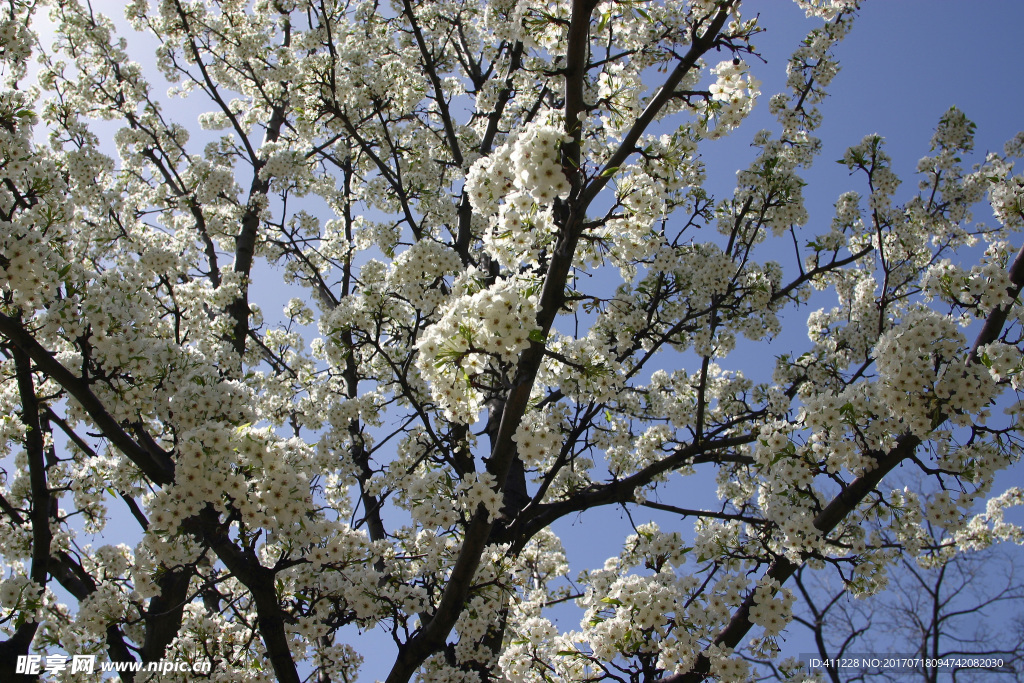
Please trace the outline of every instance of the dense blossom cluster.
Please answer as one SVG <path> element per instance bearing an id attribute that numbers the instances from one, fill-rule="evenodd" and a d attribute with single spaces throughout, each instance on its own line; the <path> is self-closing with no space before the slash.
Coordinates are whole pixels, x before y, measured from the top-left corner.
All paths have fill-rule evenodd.
<path id="1" fill-rule="evenodd" d="M 737 59 L 729 61 L 723 61 L 711 70 L 717 81 L 709 87 L 711 98 L 705 101 L 706 105 L 699 130 L 711 140 L 726 134 L 735 129 L 752 110 L 760 91 L 760 82 L 751 76 L 747 66 Z"/>
<path id="2" fill-rule="evenodd" d="M 438 321 L 426 329 L 417 345 L 417 364 L 425 379 L 430 381 L 431 393 L 450 421 L 471 423 L 475 421 L 485 399 L 486 374 L 501 362 L 510 363 L 530 344 L 531 335 L 536 329 L 536 296 L 523 288 L 522 281 L 515 277 L 474 293 L 453 297 L 450 304 L 445 306 Z M 455 285 L 457 294 L 477 287 L 473 273 L 468 273 Z"/>
<path id="3" fill-rule="evenodd" d="M 559 146 L 567 138 L 559 128 L 549 124 L 538 124 L 525 129 L 513 140 L 505 143 L 491 155 L 477 160 L 467 173 L 466 190 L 474 208 L 481 216 L 489 218 L 490 228 L 484 240 L 492 254 L 503 266 L 511 267 L 521 262 L 536 263 L 540 250 L 551 243 L 556 228 L 552 214 L 552 207 L 556 199 L 569 193 L 569 184 L 561 164 Z"/>
<path id="4" fill-rule="evenodd" d="M 726 198 L 705 187 L 705 159 L 752 112 L 761 90 L 753 38 L 761 29 L 734 0 L 671 2 L 394 2 L 132 1 L 125 10 L 130 26 L 154 37 L 157 68 L 187 107 L 167 106 L 110 21 L 76 0 L 49 0 L 0 8 L 0 639 L 0 679 L 18 654 L 67 652 L 120 660 L 208 662 L 212 681 L 297 681 L 309 670 L 332 680 L 355 680 L 363 663 L 359 635 L 382 630 L 397 647 L 389 682 L 656 680 L 685 673 L 738 682 L 755 675 L 750 658 L 777 659 L 796 598 L 783 584 L 799 568 L 838 573 L 857 596 L 877 594 L 900 552 L 932 565 L 1001 540 L 1024 541 L 1004 511 L 1024 502 L 1021 491 L 994 488 L 1020 451 L 1020 301 L 1024 133 L 968 170 L 975 126 L 956 108 L 941 117 L 914 191 L 896 175 L 880 135 L 869 135 L 842 156 L 857 188 L 836 197 L 834 218 L 816 233 L 804 204 L 826 89 L 838 71 L 834 48 L 852 27 L 853 0 L 797 0 L 814 25 L 787 65 L 787 91 L 770 97 L 777 125 L 752 136 L 756 154 Z M 551 525 L 611 507 L 636 524 L 608 561 L 586 570 Z M 769 373 L 747 361 L 778 355 L 754 344 L 782 335 L 785 321 L 808 331 Z M 918 475 L 918 489 L 893 488 L 883 477 L 900 465 Z M 38 39 L 45 4 L 54 46 Z M 973 222 L 983 200 L 995 224 Z M 203 102 L 195 128 L 185 112 Z"/>

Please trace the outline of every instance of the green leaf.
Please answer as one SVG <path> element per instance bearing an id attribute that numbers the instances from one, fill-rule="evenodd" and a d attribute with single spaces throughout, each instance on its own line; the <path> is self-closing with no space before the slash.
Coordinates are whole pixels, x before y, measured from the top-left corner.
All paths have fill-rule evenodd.
<path id="1" fill-rule="evenodd" d="M 535 329 L 531 330 L 528 336 L 530 340 L 539 343 L 544 343 L 546 340 L 546 336 L 542 329 Z"/>

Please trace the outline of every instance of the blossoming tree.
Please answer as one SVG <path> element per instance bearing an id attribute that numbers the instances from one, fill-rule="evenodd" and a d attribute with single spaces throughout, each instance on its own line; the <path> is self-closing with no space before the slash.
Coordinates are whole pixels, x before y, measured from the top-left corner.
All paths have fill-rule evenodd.
<path id="1" fill-rule="evenodd" d="M 961 167 L 974 127 L 957 109 L 942 117 L 920 172 L 920 193 L 902 205 L 881 139 L 871 135 L 844 156 L 853 178 L 824 231 L 805 226 L 801 175 L 819 150 L 817 105 L 838 67 L 831 50 L 851 26 L 852 0 L 799 1 L 814 22 L 789 64 L 789 92 L 770 99 L 779 131 L 754 136 L 759 153 L 728 198 L 706 192 L 701 154 L 744 121 L 760 92 L 750 67 L 759 23 L 734 0 L 672 2 L 372 0 L 133 0 L 125 13 L 133 28 L 153 36 L 159 68 L 191 106 L 205 102 L 198 133 L 150 85 L 107 19 L 76 0 L 9 0 L 0 11 L 0 353 L 0 511 L 2 678 L 15 681 L 18 654 L 92 654 L 117 662 L 173 660 L 210 664 L 209 679 L 228 681 L 352 681 L 361 663 L 360 632 L 386 632 L 395 645 L 387 681 L 735 680 L 747 676 L 737 646 L 771 657 L 795 597 L 784 585 L 799 566 L 837 571 L 859 595 L 878 591 L 895 556 L 936 546 L 927 530 L 944 528 L 946 553 L 1017 533 L 1000 515 L 1022 495 L 992 488 L 1020 444 L 1014 392 L 1022 364 L 1017 296 L 1024 281 L 1024 259 L 1010 246 L 1022 224 L 1019 136 L 973 171 Z M 684 520 L 677 529 L 641 524 L 606 565 L 573 578 L 553 522 L 613 506 Z M 778 334 L 782 312 L 810 329 L 805 352 L 778 358 L 772 382 L 753 383 L 732 351 Z M 884 476 L 900 464 L 917 471 L 930 495 L 887 489 Z M 258 299 L 275 288 L 293 291 L 282 323 L 263 319 Z M 720 507 L 694 509 L 679 492 L 717 480 Z M 575 598 L 583 619 L 570 633 L 554 627 L 549 608 Z M 776 264 L 758 245 L 783 240 L 797 256 Z M 987 198 L 996 223 L 975 224 L 971 208 Z M 868 520 L 884 519 L 885 542 L 864 531 Z"/>

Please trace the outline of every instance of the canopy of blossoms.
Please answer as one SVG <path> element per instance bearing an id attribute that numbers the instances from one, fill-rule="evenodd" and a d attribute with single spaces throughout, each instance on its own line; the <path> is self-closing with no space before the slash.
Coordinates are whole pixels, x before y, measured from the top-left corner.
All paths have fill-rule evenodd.
<path id="1" fill-rule="evenodd" d="M 354 681 L 364 658 L 390 656 L 388 681 L 478 682 L 747 680 L 742 653 L 772 659 L 795 602 L 785 583 L 800 566 L 838 573 L 852 592 L 866 597 L 885 588 L 886 567 L 903 554 L 934 563 L 1001 539 L 1023 540 L 1002 514 L 1023 496 L 994 484 L 1019 453 L 1023 182 L 1014 170 L 1024 135 L 968 169 L 974 125 L 956 108 L 943 115 L 904 203 L 882 139 L 871 134 L 845 153 L 851 189 L 837 198 L 831 225 L 808 226 L 803 180 L 818 151 L 819 104 L 839 67 L 832 51 L 853 23 L 855 0 L 802 0 L 809 32 L 788 63 L 788 90 L 767 102 L 778 124 L 753 136 L 758 155 L 726 197 L 705 189 L 704 158 L 748 116 L 759 96 L 756 11 L 735 0 L 496 0 L 486 3 L 457 0 L 133 0 L 126 21 L 150 38 L 160 74 L 149 74 L 98 7 L 72 0 L 9 0 L 0 9 L 0 679 L 15 680 L 18 654 L 82 654 L 113 662 L 188 661 L 213 681 Z M 582 573 L 550 526 L 609 508 L 626 509 L 638 523 L 615 557 Z M 777 355 L 760 347 L 784 328 L 807 329 L 801 351 L 777 359 L 771 381 L 753 381 L 743 370 Z M 885 476 L 899 466 L 923 482 L 919 494 L 895 488 Z M 694 508 L 685 492 L 714 483 L 720 504 Z M 579 626 L 557 628 L 550 612 L 574 602 Z M 361 646 L 366 631 L 388 634 L 388 654 Z M 282 317 L 260 306 L 282 292 L 291 297 Z M 158 674 L 121 672 L 122 680 L 154 681 Z M 68 670 L 58 680 L 96 680 Z M 174 671 L 160 681 L 199 679 Z"/>

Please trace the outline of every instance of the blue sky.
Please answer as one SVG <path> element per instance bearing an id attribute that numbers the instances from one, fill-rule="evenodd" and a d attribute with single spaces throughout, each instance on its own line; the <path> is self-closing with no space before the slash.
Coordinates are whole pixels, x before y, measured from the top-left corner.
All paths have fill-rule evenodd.
<path id="1" fill-rule="evenodd" d="M 1024 24 L 1024 3 L 994 0 L 970 3 L 947 0 L 868 0 L 860 11 L 850 35 L 836 49 L 842 69 L 829 88 L 830 96 L 821 106 L 825 120 L 818 132 L 825 149 L 808 180 L 813 182 L 806 195 L 812 199 L 812 220 L 828 220 L 833 199 L 852 185 L 845 168 L 831 162 L 841 157 L 846 148 L 873 132 L 884 137 L 897 174 L 904 178 L 903 192 L 911 192 L 916 183 L 908 182 L 918 159 L 928 152 L 930 136 L 940 116 L 951 106 L 956 105 L 978 124 L 976 147 L 980 161 L 985 151 L 996 151 L 1024 125 L 1024 91 L 1020 86 L 1020 26 Z M 771 0 L 746 6 L 747 12 L 760 8 L 767 33 L 758 39 L 770 64 L 753 67 L 763 81 L 766 96 L 779 89 L 789 47 L 799 40 L 806 25 L 795 3 Z M 824 217 L 813 213 L 819 206 L 828 212 Z"/>

